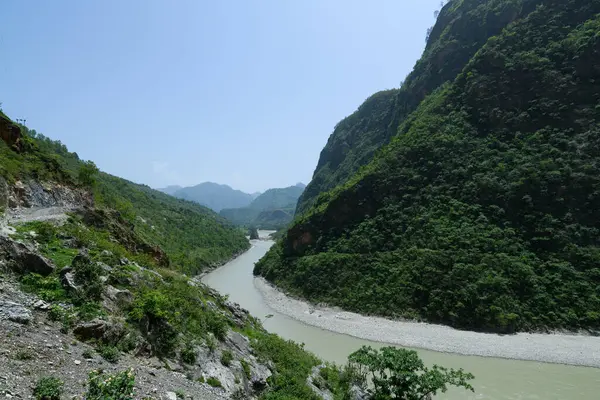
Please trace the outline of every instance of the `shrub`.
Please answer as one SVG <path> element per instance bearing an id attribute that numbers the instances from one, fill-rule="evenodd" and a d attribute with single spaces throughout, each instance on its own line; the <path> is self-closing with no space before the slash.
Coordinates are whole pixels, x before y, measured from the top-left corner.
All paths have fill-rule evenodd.
<path id="1" fill-rule="evenodd" d="M 87 349 L 83 351 L 82 356 L 85 359 L 92 359 L 94 356 L 94 354 L 92 350 L 91 349 Z"/>
<path id="2" fill-rule="evenodd" d="M 185 398 L 185 394 L 180 388 L 178 391 L 177 389 L 175 393 L 178 399 L 183 399 Z"/>
<path id="3" fill-rule="evenodd" d="M 222 385 L 220 381 L 215 377 L 211 377 L 213 376 L 206 378 L 206 383 L 213 387 L 222 387 Z"/>
<path id="4" fill-rule="evenodd" d="M 184 363 L 192 365 L 195 364 L 197 359 L 197 355 L 194 346 L 191 344 L 187 344 L 185 348 L 181 350 L 181 358 Z"/>
<path id="5" fill-rule="evenodd" d="M 133 373 L 133 369 L 129 369 L 118 373 L 114 375 L 106 375 L 101 371 L 98 370 L 90 372 L 88 382 L 88 390 L 85 396 L 85 400 L 133 400 L 134 391 L 135 377 Z"/>
<path id="6" fill-rule="evenodd" d="M 221 362 L 224 366 L 229 367 L 231 364 L 233 359 L 233 355 L 231 351 L 229 350 L 224 350 L 222 353 L 221 358 Z"/>
<path id="7" fill-rule="evenodd" d="M 16 360 L 20 360 L 24 361 L 26 360 L 30 360 L 34 358 L 34 353 L 29 349 L 20 349 L 15 353 L 14 357 Z"/>
<path id="8" fill-rule="evenodd" d="M 116 363 L 119 360 L 120 356 L 120 352 L 115 346 L 107 345 L 101 345 L 98 349 L 98 353 L 106 360 L 112 363 Z"/>
<path id="9" fill-rule="evenodd" d="M 44 277 L 35 273 L 31 273 L 26 275 L 22 278 L 21 283 L 24 291 L 37 294 L 41 298 L 46 301 L 51 302 L 63 300 L 67 298 L 66 293 L 62 286 L 58 277 L 54 275 Z"/>
<path id="10" fill-rule="evenodd" d="M 54 377 L 43 377 L 37 382 L 33 392 L 34 397 L 38 400 L 60 400 L 61 395 L 64 382 Z"/>
<path id="11" fill-rule="evenodd" d="M 473 391 L 473 387 L 467 381 L 474 379 L 473 375 L 462 370 L 448 369 L 434 365 L 432 369 L 427 369 L 415 350 L 390 347 L 385 347 L 379 350 L 375 350 L 370 347 L 364 346 L 349 356 L 349 362 L 362 374 L 371 376 L 373 388 L 368 390 L 376 398 L 417 400 L 435 396 L 438 391 L 446 392 L 448 385 L 458 386 Z"/>

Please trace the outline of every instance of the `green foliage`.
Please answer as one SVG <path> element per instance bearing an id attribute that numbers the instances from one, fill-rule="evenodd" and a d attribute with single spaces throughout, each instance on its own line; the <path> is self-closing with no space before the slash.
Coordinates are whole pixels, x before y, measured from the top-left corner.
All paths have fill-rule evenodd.
<path id="1" fill-rule="evenodd" d="M 105 360 L 112 363 L 117 363 L 121 356 L 121 353 L 118 348 L 112 345 L 102 345 L 98 346 L 97 351 Z"/>
<path id="2" fill-rule="evenodd" d="M 34 397 L 38 400 L 60 400 L 63 389 L 64 382 L 54 377 L 42 377 L 36 384 L 33 393 Z"/>
<path id="3" fill-rule="evenodd" d="M 259 239 L 259 237 L 258 230 L 255 228 L 249 228 L 249 236 L 251 240 L 255 240 Z"/>
<path id="4" fill-rule="evenodd" d="M 181 357 L 182 361 L 188 364 L 192 365 L 196 363 L 197 357 L 197 353 L 193 344 L 189 343 L 181 350 Z"/>
<path id="5" fill-rule="evenodd" d="M 88 400 L 134 400 L 134 394 L 135 376 L 132 369 L 131 369 L 111 375 L 106 374 L 100 370 L 90 372 L 88 380 L 88 389 L 84 399 Z"/>
<path id="6" fill-rule="evenodd" d="M 255 272 L 296 294 L 363 313 L 422 319 L 467 329 L 503 332 L 565 328 L 599 331 L 600 321 L 595 310 L 600 309 L 600 231 L 595 221 L 600 220 L 600 183 L 598 129 L 598 70 L 589 66 L 598 64 L 600 1 L 573 0 L 536 6 L 540 1 L 476 1 L 453 2 L 442 10 L 436 26 L 451 23 L 447 30 L 434 29 L 425 54 L 439 51 L 436 42 L 454 34 L 456 50 L 440 60 L 451 70 L 461 66 L 454 80 L 431 92 L 399 126 L 398 135 L 364 167 L 343 185 L 320 195 L 262 260 L 256 265 Z M 439 79 L 428 73 L 428 66 L 419 62 L 412 75 L 414 79 Z M 476 49 L 468 37 L 450 33 L 459 26 L 476 40 Z M 457 53 L 469 54 L 470 60 L 457 64 Z M 513 23 L 488 40 L 486 35 L 507 25 Z M 469 42 L 469 51 L 460 50 Z"/>
<path id="7" fill-rule="evenodd" d="M 67 298 L 67 293 L 63 288 L 58 277 L 54 274 L 46 277 L 34 273 L 30 273 L 22 277 L 21 282 L 21 286 L 24 291 L 37 294 L 43 300 L 51 302 L 63 300 Z"/>
<path id="8" fill-rule="evenodd" d="M 251 369 L 249 363 L 245 359 L 241 359 L 240 362 L 243 371 L 246 378 L 249 379 L 251 378 Z"/>
<path id="9" fill-rule="evenodd" d="M 371 377 L 373 388 L 368 391 L 377 399 L 383 400 L 388 399 L 421 400 L 434 396 L 440 391 L 445 394 L 448 385 L 462 387 L 469 390 L 474 391 L 468 381 L 474 379 L 473 375 L 462 370 L 448 369 L 435 365 L 430 369 L 425 367 L 422 361 L 418 356 L 416 351 L 390 347 L 385 347 L 379 350 L 375 350 L 370 347 L 364 346 L 349 356 L 349 363 L 355 366 L 366 379 L 367 374 Z"/>
<path id="10" fill-rule="evenodd" d="M 82 163 L 79 169 L 78 174 L 78 179 L 81 184 L 85 186 L 91 187 L 96 185 L 97 181 L 97 177 L 99 170 L 95 163 L 91 161 L 87 161 Z"/>
<path id="11" fill-rule="evenodd" d="M 176 393 L 176 397 L 179 399 L 184 399 L 185 397 L 185 392 L 182 391 L 184 390 L 179 389 L 174 393 Z"/>
<path id="12" fill-rule="evenodd" d="M 227 367 L 231 366 L 231 364 L 233 360 L 233 354 L 230 350 L 226 349 L 222 352 L 221 356 L 221 360 L 220 360 L 223 365 Z"/>
<path id="13" fill-rule="evenodd" d="M 75 294 L 77 302 L 84 303 L 91 301 L 97 301 L 101 300 L 104 288 L 101 279 L 101 268 L 90 260 L 87 254 L 80 254 L 73 259 L 72 266 L 74 274 L 75 282 L 81 289 Z"/>
<path id="14" fill-rule="evenodd" d="M 219 379 L 211 376 L 206 379 L 206 383 L 213 387 L 222 387 L 222 385 Z"/>

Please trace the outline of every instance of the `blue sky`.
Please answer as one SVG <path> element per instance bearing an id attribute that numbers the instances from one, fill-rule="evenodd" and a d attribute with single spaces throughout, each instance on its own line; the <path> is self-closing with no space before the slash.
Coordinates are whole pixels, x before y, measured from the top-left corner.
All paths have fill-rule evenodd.
<path id="1" fill-rule="evenodd" d="M 1 0 L 0 48 L 3 55 L 0 65 L 0 101 L 5 112 L 13 118 L 26 118 L 28 126 L 54 139 L 59 139 L 84 159 L 92 159 L 104 171 L 157 188 L 171 184 L 190 185 L 211 180 L 250 192 L 310 181 L 321 150 L 337 122 L 354 111 L 371 93 L 399 86 L 424 49 L 426 29 L 434 23 L 433 13 L 439 6 L 439 0 L 295 0 L 186 0 L 140 0 L 66 1 Z"/>

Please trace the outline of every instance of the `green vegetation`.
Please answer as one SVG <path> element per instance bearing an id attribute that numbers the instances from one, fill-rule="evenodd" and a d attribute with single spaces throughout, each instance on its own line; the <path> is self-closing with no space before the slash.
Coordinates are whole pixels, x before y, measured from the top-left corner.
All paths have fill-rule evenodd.
<path id="1" fill-rule="evenodd" d="M 283 239 L 256 265 L 255 272 L 296 294 L 363 313 L 422 319 L 466 329 L 505 332 L 563 328 L 600 330 L 600 306 L 600 178 L 597 128 L 600 117 L 598 68 L 599 53 L 600 1 L 573 0 L 539 5 L 540 1 L 453 1 L 441 12 L 438 26 L 464 6 L 473 9 L 447 27 L 436 26 L 429 39 L 435 41 L 461 25 L 466 39 L 480 31 L 495 32 L 498 20 L 515 21 L 476 50 L 454 80 L 431 93 L 400 126 L 397 136 L 377 154 L 373 161 L 343 185 L 320 195 L 311 208 L 289 228 Z M 468 43 L 457 39 L 455 52 Z M 411 78 L 420 79 L 418 64 Z M 429 43 L 425 56 L 437 45 Z M 490 17 L 475 23 L 472 18 Z M 455 55 L 443 60 L 454 62 Z"/>
<path id="2" fill-rule="evenodd" d="M 106 374 L 101 371 L 94 371 L 90 372 L 88 380 L 88 389 L 85 395 L 85 400 L 132 400 L 134 395 L 135 376 L 134 376 L 132 368 L 112 375 Z"/>
<path id="3" fill-rule="evenodd" d="M 102 345 L 97 348 L 98 353 L 107 361 L 113 363 L 115 363 L 119 361 L 121 354 L 118 348 L 112 345 Z"/>
<path id="4" fill-rule="evenodd" d="M 223 365 L 228 367 L 231 366 L 233 359 L 233 353 L 229 350 L 225 349 L 227 350 L 223 350 L 221 357 L 221 360 L 220 360 Z"/>
<path id="5" fill-rule="evenodd" d="M 285 188 L 270 189 L 257 197 L 249 206 L 242 208 L 228 208 L 220 210 L 220 215 L 236 225 L 249 227 L 254 226 L 260 229 L 279 229 L 285 226 L 292 221 L 297 201 L 304 189 L 304 185 L 299 184 Z"/>
<path id="6" fill-rule="evenodd" d="M 25 361 L 33 359 L 35 355 L 34 354 L 32 350 L 28 349 L 20 349 L 18 350 L 17 350 L 13 357 L 14 359 L 18 360 Z"/>
<path id="7" fill-rule="evenodd" d="M 251 371 L 249 363 L 244 359 L 242 359 L 241 358 L 240 363 L 244 372 L 245 377 L 248 379 L 252 378 L 251 377 Z"/>
<path id="8" fill-rule="evenodd" d="M 174 393 L 176 393 L 176 397 L 179 399 L 184 399 L 185 397 L 185 392 L 182 391 L 184 390 L 179 389 Z"/>
<path id="9" fill-rule="evenodd" d="M 328 191 L 345 182 L 372 160 L 376 153 L 398 133 L 398 128 L 411 113 L 416 110 L 422 100 L 445 83 L 453 81 L 468 63 L 475 53 L 491 38 L 501 33 L 510 23 L 524 17 L 543 2 L 539 0 L 453 0 L 440 11 L 435 25 L 430 31 L 425 51 L 413 70 L 401 84 L 399 89 L 383 91 L 370 96 L 353 114 L 338 123 L 321 153 L 313 178 L 299 200 L 296 214 L 303 214 L 313 205 L 319 195 Z"/>
<path id="10" fill-rule="evenodd" d="M 222 387 L 222 385 L 219 379 L 211 376 L 206 379 L 206 383 L 213 387 Z"/>
<path id="11" fill-rule="evenodd" d="M 445 394 L 448 385 L 462 387 L 468 390 L 474 391 L 468 381 L 474 379 L 473 375 L 462 370 L 449 370 L 435 365 L 430 369 L 425 367 L 422 361 L 418 356 L 417 351 L 387 347 L 377 350 L 365 346 L 349 356 L 349 363 L 362 377 L 362 381 L 366 381 L 367 376 L 371 377 L 373 388 L 368 390 L 375 399 L 388 399 L 421 400 L 434 396 L 440 391 Z"/>
<path id="12" fill-rule="evenodd" d="M 54 377 L 43 377 L 37 382 L 33 391 L 34 397 L 38 400 L 60 400 L 63 389 L 64 382 Z"/>

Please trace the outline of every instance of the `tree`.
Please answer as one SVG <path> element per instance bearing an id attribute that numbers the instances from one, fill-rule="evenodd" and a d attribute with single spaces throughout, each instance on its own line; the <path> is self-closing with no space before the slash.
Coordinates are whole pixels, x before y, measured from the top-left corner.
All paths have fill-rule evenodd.
<path id="1" fill-rule="evenodd" d="M 251 240 L 258 240 L 259 238 L 259 236 L 257 228 L 253 227 L 252 227 L 250 228 L 249 229 L 249 235 Z"/>
<path id="2" fill-rule="evenodd" d="M 94 162 L 90 161 L 85 161 L 79 169 L 78 178 L 81 184 L 88 186 L 94 186 L 96 183 L 96 177 L 99 171 L 98 167 L 96 166 Z"/>
<path id="3" fill-rule="evenodd" d="M 468 381 L 474 379 L 473 375 L 462 370 L 448 369 L 435 365 L 430 369 L 425 367 L 423 362 L 418 356 L 417 351 L 391 347 L 385 347 L 379 350 L 375 350 L 369 346 L 364 346 L 349 356 L 350 366 L 358 370 L 363 377 L 370 373 L 372 379 L 373 389 L 368 389 L 374 399 L 379 400 L 397 399 L 408 400 L 423 400 L 431 398 L 439 391 L 447 392 L 447 385 L 462 387 L 468 390 L 474 391 Z"/>

